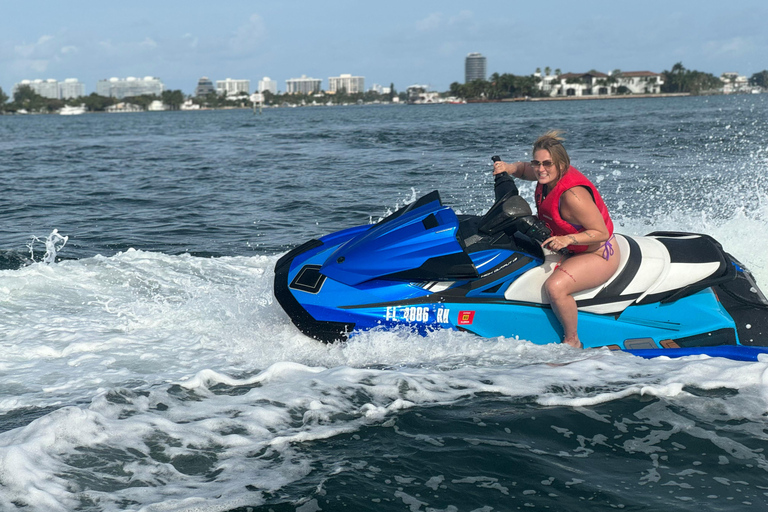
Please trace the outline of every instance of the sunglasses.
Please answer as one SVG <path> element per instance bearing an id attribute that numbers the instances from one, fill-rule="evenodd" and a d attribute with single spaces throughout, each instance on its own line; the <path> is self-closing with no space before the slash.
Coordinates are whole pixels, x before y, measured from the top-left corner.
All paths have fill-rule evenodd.
<path id="1" fill-rule="evenodd" d="M 546 168 L 551 168 L 554 164 L 552 160 L 539 161 L 535 160 L 531 160 L 531 162 L 530 162 L 533 167 L 537 167 L 542 166 Z"/>

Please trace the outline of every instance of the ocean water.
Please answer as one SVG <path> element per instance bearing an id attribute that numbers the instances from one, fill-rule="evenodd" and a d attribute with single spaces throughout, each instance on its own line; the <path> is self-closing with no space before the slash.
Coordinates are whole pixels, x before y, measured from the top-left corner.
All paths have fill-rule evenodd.
<path id="1" fill-rule="evenodd" d="M 660 229 L 712 234 L 768 288 L 768 95 L 431 106 L 379 106 L 221 111 L 0 117 L 0 511 L 417 511 L 600 510 L 763 511 L 768 502 L 768 360 L 750 363 L 703 357 L 645 360 L 627 354 L 535 345 L 523 339 L 482 339 L 460 332 L 435 332 L 424 338 L 405 331 L 364 333 L 343 344 L 323 345 L 299 334 L 272 296 L 273 267 L 280 255 L 303 241 L 346 227 L 372 222 L 434 188 L 460 213 L 483 213 L 493 200 L 490 155 L 529 160 L 532 140 L 550 128 L 564 129 L 573 164 L 597 182 L 622 233 L 641 234 Z M 532 200 L 533 184 L 525 183 L 520 193 Z"/>

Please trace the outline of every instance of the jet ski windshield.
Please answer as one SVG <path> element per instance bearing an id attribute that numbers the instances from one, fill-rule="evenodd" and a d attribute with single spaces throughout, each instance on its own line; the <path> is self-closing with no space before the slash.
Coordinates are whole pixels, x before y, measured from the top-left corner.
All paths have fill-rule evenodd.
<path id="1" fill-rule="evenodd" d="M 439 194 L 435 191 L 406 206 L 342 245 L 330 255 L 320 269 L 320 273 L 330 278 L 348 285 L 355 285 L 375 278 L 445 281 L 477 278 L 478 273 L 471 259 L 466 253 L 456 237 L 459 221 L 453 210 L 442 205 Z"/>

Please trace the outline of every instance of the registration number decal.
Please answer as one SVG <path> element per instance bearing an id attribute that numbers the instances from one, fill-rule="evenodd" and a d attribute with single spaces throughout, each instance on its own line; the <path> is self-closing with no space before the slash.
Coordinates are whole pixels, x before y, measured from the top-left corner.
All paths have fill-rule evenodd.
<path id="1" fill-rule="evenodd" d="M 434 316 L 429 306 L 391 306 L 386 308 L 385 320 L 390 321 L 399 321 L 413 323 L 429 323 L 436 320 L 437 323 L 449 323 L 449 308 L 440 308 L 435 311 Z"/>

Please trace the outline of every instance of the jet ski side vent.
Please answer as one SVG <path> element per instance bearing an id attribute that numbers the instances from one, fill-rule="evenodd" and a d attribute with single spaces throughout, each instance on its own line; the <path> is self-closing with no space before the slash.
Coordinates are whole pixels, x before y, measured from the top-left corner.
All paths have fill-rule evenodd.
<path id="1" fill-rule="evenodd" d="M 280 259 L 275 267 L 274 292 L 275 297 L 296 327 L 306 335 L 320 341 L 328 343 L 347 339 L 348 334 L 354 330 L 356 323 L 318 320 L 313 317 L 294 296 L 288 286 L 288 275 L 293 260 L 306 252 L 323 245 L 319 240 L 313 240 L 291 251 Z M 311 285 L 313 274 L 311 270 L 305 276 L 308 281 L 301 280 L 304 285 Z M 316 286 L 322 286 L 322 282 L 316 282 Z"/>
<path id="2" fill-rule="evenodd" d="M 321 265 L 305 265 L 296 275 L 290 284 L 290 288 L 314 294 L 316 294 L 320 291 L 327 277 L 320 273 Z"/>

